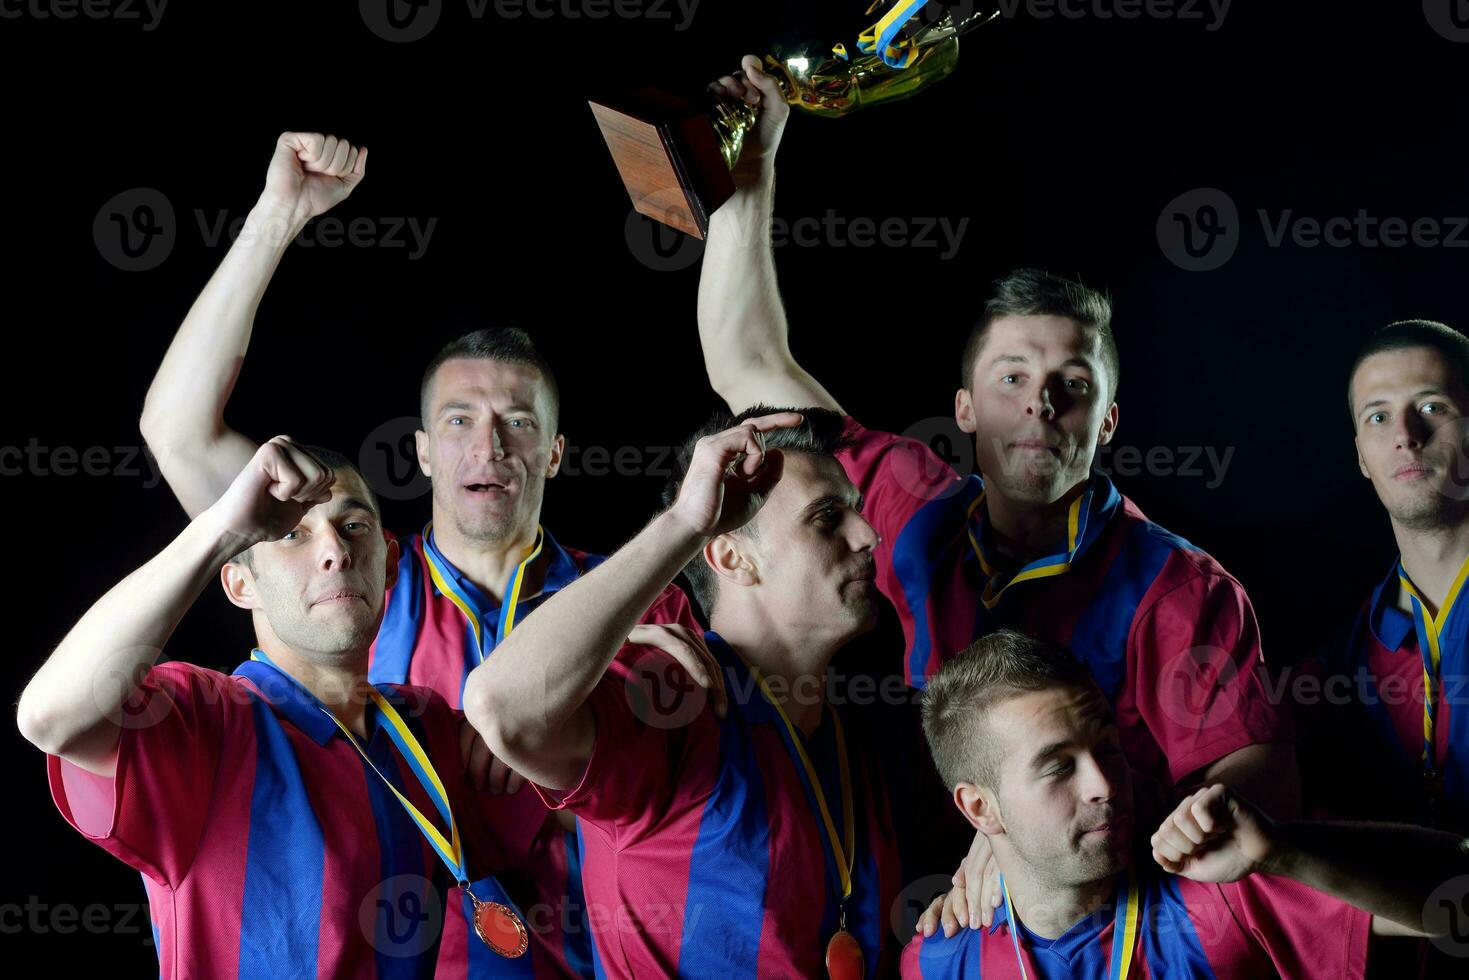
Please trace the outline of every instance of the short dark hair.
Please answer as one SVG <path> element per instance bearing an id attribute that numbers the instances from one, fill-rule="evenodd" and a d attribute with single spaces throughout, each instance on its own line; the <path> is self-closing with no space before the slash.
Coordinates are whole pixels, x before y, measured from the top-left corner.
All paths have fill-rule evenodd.
<path id="1" fill-rule="evenodd" d="M 951 789 L 963 781 L 994 788 L 998 782 L 999 756 L 984 725 L 987 714 L 1000 703 L 1016 695 L 1058 687 L 1096 688 L 1090 672 L 1069 650 L 1058 644 L 1006 629 L 984 635 L 946 663 L 928 683 L 922 697 L 922 723 L 931 754 L 946 786 Z"/>
<path id="2" fill-rule="evenodd" d="M 381 509 L 379 501 L 373 488 L 358 466 L 349 458 L 342 453 L 321 446 L 298 444 L 298 448 L 312 455 L 317 461 L 337 475 L 345 471 L 355 474 L 366 492 L 366 501 L 377 518 L 381 519 Z M 230 563 L 242 563 L 254 573 L 252 548 L 241 552 L 230 559 Z"/>
<path id="3" fill-rule="evenodd" d="M 1347 396 L 1349 413 L 1355 425 L 1355 410 L 1352 403 L 1352 383 L 1359 368 L 1366 359 L 1378 353 L 1416 348 L 1430 348 L 1441 354 L 1452 367 L 1462 386 L 1469 387 L 1469 339 L 1456 330 L 1440 322 L 1420 319 L 1409 319 L 1393 322 L 1374 331 L 1360 347 L 1348 373 Z"/>
<path id="4" fill-rule="evenodd" d="M 971 330 L 964 348 L 960 384 L 966 390 L 971 386 L 975 366 L 990 327 L 995 320 L 1008 316 L 1037 316 L 1044 315 L 1066 317 L 1087 328 L 1096 330 L 1100 341 L 1102 360 L 1111 384 L 1111 398 L 1115 400 L 1120 380 L 1120 356 L 1111 327 L 1112 307 L 1109 297 L 1078 282 L 1036 269 L 1024 268 L 1015 270 L 992 283 L 992 293 L 985 303 L 981 317 Z"/>
<path id="5" fill-rule="evenodd" d="M 675 474 L 665 484 L 662 495 L 664 507 L 671 507 L 677 497 L 696 445 L 700 439 L 739 425 L 750 419 L 786 411 L 800 412 L 804 421 L 798 426 L 774 430 L 765 434 L 766 449 L 780 449 L 784 455 L 796 453 L 817 456 L 834 456 L 846 443 L 844 417 L 838 412 L 822 408 L 780 408 L 757 404 L 734 416 L 726 412 L 715 414 L 688 438 L 677 453 Z M 717 577 L 700 553 L 685 567 L 684 572 L 696 600 L 707 617 L 712 615 L 717 595 Z M 736 533 L 752 536 L 757 534 L 758 516 Z"/>
<path id="6" fill-rule="evenodd" d="M 430 404 L 430 392 L 437 370 L 447 361 L 458 359 L 484 359 L 501 363 L 526 365 L 536 369 L 542 376 L 549 394 L 551 411 L 550 426 L 553 432 L 558 424 L 560 403 L 559 388 L 553 371 L 549 362 L 535 345 L 529 334 L 517 327 L 478 328 L 445 344 L 427 365 L 421 384 L 420 403 L 421 421 L 425 428 L 429 426 Z"/>

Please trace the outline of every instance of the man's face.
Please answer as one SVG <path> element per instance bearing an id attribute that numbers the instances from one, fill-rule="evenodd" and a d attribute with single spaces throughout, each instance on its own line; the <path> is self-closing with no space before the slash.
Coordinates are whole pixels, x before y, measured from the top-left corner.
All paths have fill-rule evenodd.
<path id="1" fill-rule="evenodd" d="M 248 590 L 248 602 L 231 595 L 237 603 L 262 612 L 275 635 L 290 649 L 316 662 L 336 663 L 365 652 L 376 635 L 384 610 L 385 587 L 396 573 L 396 546 L 386 543 L 380 521 L 370 506 L 368 491 L 354 472 L 339 472 L 329 501 L 311 508 L 296 527 L 279 540 L 257 544 L 250 553 L 250 567 L 235 567 Z"/>
<path id="2" fill-rule="evenodd" d="M 1469 461 L 1465 461 L 1466 437 L 1465 411 L 1469 408 L 1469 394 L 1445 358 L 1433 348 L 1422 347 L 1379 352 L 1365 359 L 1353 374 L 1350 389 L 1360 470 L 1371 482 L 1385 509 L 1398 525 L 1425 530 L 1449 522 L 1469 497 Z"/>
<path id="3" fill-rule="evenodd" d="M 740 547 L 749 549 L 757 568 L 765 607 L 773 618 L 795 631 L 840 644 L 875 625 L 877 596 L 873 551 L 879 538 L 860 512 L 861 496 L 834 458 L 803 453 L 786 453 L 782 476 L 757 516 L 755 533 L 744 536 Z"/>
<path id="4" fill-rule="evenodd" d="M 1055 502 L 1087 477 L 1097 448 L 1111 439 L 1118 415 L 1110 396 L 1116 379 L 1106 377 L 1099 332 L 1063 316 L 1003 316 L 990 324 L 974 365 L 969 389 L 956 394 L 956 419 L 963 430 L 976 435 L 976 458 L 987 488 L 1019 503 L 1042 505 Z"/>
<path id="5" fill-rule="evenodd" d="M 1128 865 L 1132 840 L 1132 781 L 1110 705 L 1094 687 L 1083 689 L 1061 687 L 1016 695 L 993 707 L 983 728 L 999 753 L 998 785 L 993 788 L 1006 841 L 1037 881 L 1058 885 L 1073 885 L 1102 880 Z"/>
<path id="6" fill-rule="evenodd" d="M 452 359 L 439 366 L 429 392 L 427 428 L 416 435 L 421 469 L 432 482 L 435 523 L 450 522 L 466 540 L 487 544 L 512 540 L 538 523 L 546 480 L 557 472 L 565 440 L 555 433 L 549 392 L 543 375 L 534 367 L 482 359 Z"/>

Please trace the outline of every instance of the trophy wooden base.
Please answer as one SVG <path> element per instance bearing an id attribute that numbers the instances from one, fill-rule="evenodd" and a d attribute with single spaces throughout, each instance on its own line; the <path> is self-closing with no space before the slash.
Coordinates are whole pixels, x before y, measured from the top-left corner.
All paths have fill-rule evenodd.
<path id="1" fill-rule="evenodd" d="M 700 239 L 706 236 L 710 215 L 734 193 L 735 185 L 722 153 L 710 108 L 654 91 L 648 91 L 614 102 L 588 102 L 637 212 Z"/>

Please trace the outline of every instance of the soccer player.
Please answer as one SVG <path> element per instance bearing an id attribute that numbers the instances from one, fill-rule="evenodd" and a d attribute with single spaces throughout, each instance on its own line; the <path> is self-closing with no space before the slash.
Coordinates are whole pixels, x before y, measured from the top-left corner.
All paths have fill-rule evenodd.
<path id="1" fill-rule="evenodd" d="M 465 677 L 540 603 L 600 561 L 600 557 L 562 546 L 540 523 L 544 487 L 560 466 L 565 440 L 559 433 L 559 393 L 550 365 L 522 330 L 478 330 L 447 344 L 424 372 L 420 395 L 423 430 L 416 434 L 419 464 L 432 483 L 432 520 L 403 541 L 397 579 L 372 654 L 369 676 L 376 683 L 410 683 L 430 688 L 458 709 Z M 211 505 L 254 452 L 254 441 L 227 426 L 223 414 L 246 354 L 257 306 L 282 256 L 307 222 L 346 198 L 364 178 L 368 150 L 323 134 L 285 133 L 279 137 L 261 195 L 228 253 L 184 320 L 148 392 L 141 427 L 167 481 L 191 517 Z M 529 910 L 538 976 L 592 975 L 594 955 L 585 922 L 574 825 L 543 810 L 526 816 L 539 821 L 536 847 L 524 877 L 506 877 Z M 670 646 L 700 629 L 683 592 L 672 586 L 652 599 L 635 636 L 643 643 Z M 466 746 L 473 746 L 472 772 L 496 791 L 517 792 L 524 782 L 465 732 Z M 481 955 L 470 943 L 445 955 Z"/>
<path id="2" fill-rule="evenodd" d="M 548 804 L 576 812 L 584 832 L 586 895 L 607 916 L 592 921 L 607 977 L 819 977 L 856 977 L 892 976 L 897 946 L 888 922 L 900 875 L 882 774 L 871 765 L 871 741 L 860 714 L 827 703 L 826 668 L 839 649 L 875 623 L 874 531 L 861 514 L 861 498 L 833 456 L 844 423 L 831 412 L 798 414 L 759 409 L 709 426 L 695 439 L 681 483 L 665 495 L 670 507 L 600 567 L 556 595 L 470 677 L 465 713 L 500 756 L 535 782 Z M 704 671 L 725 673 L 726 711 L 692 713 L 685 724 L 650 723 L 643 705 L 658 694 L 606 674 L 639 610 L 684 568 L 711 622 Z"/>
<path id="3" fill-rule="evenodd" d="M 1257 622 L 1243 587 L 1207 554 L 1147 519 L 1091 462 L 1117 429 L 1119 364 L 1107 298 L 1077 283 L 1025 269 L 999 281 L 965 347 L 953 412 L 960 428 L 974 435 L 979 475 L 959 476 L 921 442 L 848 423 L 849 446 L 838 458 L 868 503 L 864 512 L 883 539 L 876 551 L 880 588 L 900 614 L 907 642 L 905 677 L 917 688 L 949 657 L 989 630 L 1008 626 L 1068 644 L 1093 673 L 1115 709 L 1132 765 L 1172 787 L 1224 782 L 1279 813 L 1293 813 L 1299 805 L 1296 762 L 1288 718 L 1265 694 Z M 757 130 L 746 140 L 737 193 L 711 219 L 699 296 L 699 329 L 710 384 L 735 412 L 755 403 L 842 408 L 834 396 L 791 355 L 770 245 L 775 153 L 789 109 L 755 57 L 745 57 L 743 78 L 726 77 L 716 85 L 763 108 Z"/>
<path id="4" fill-rule="evenodd" d="M 51 793 L 68 823 L 144 876 L 163 977 L 433 977 L 442 941 L 480 944 L 490 965 L 477 976 L 532 976 L 529 956 L 500 956 L 469 933 L 462 906 L 506 899 L 490 875 L 514 860 L 518 829 L 528 824 L 513 812 L 541 805 L 530 797 L 476 792 L 460 769 L 461 719 L 434 692 L 410 686 L 372 685 L 367 678 L 368 654 L 396 568 L 398 546 L 383 537 L 374 493 L 347 460 L 276 437 L 259 448 L 228 489 L 162 551 L 101 597 L 77 623 L 24 690 L 17 718 L 24 737 L 47 753 Z M 232 603 L 251 612 L 259 648 L 230 676 L 184 662 L 156 662 L 178 623 L 212 579 L 219 579 Z M 522 947 L 523 928 L 497 911 L 503 951 Z"/>
<path id="5" fill-rule="evenodd" d="M 1202 788 L 1187 796 L 1150 837 L 1151 859 L 1134 860 L 1130 774 L 1115 713 L 1086 667 L 1056 645 L 1005 629 L 982 638 L 943 667 L 924 692 L 924 727 L 932 752 L 960 812 L 990 840 L 1002 873 L 1003 906 L 990 927 L 915 937 L 902 956 L 904 980 L 948 978 L 1101 980 L 1143 976 L 1236 978 L 1278 976 L 1295 980 L 1361 978 L 1366 970 L 1370 934 L 1450 937 L 1456 908 L 1468 898 L 1469 840 L 1408 825 L 1276 822 L 1221 784 Z"/>
<path id="6" fill-rule="evenodd" d="M 1469 571 L 1469 468 L 1466 464 L 1466 418 L 1469 414 L 1469 338 L 1441 323 L 1411 320 L 1389 324 L 1370 336 L 1358 352 L 1349 375 L 1348 396 L 1359 466 L 1387 513 L 1400 554 L 1381 583 L 1371 593 L 1342 644 L 1323 652 L 1329 672 L 1348 676 L 1349 684 L 1325 687 L 1354 694 L 1345 735 L 1360 752 L 1354 776 L 1368 782 L 1374 791 L 1347 794 L 1355 799 L 1334 801 L 1363 816 L 1399 818 L 1469 834 L 1469 710 L 1463 707 L 1469 672 L 1469 610 L 1460 594 Z"/>

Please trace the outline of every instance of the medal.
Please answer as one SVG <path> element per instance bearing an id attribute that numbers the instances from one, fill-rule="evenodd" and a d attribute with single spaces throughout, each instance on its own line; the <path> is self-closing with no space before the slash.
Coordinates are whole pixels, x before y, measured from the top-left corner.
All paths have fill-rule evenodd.
<path id="1" fill-rule="evenodd" d="M 527 929 L 515 911 L 502 903 L 479 900 L 470 890 L 467 882 L 460 884 L 472 902 L 474 911 L 474 929 L 479 938 L 493 951 L 502 957 L 515 958 L 525 954 L 529 942 Z"/>
<path id="2" fill-rule="evenodd" d="M 827 946 L 825 962 L 829 980 L 862 980 L 865 974 L 863 953 L 860 946 L 850 932 L 846 930 L 844 902 L 839 915 L 839 929 L 832 937 Z"/>
<path id="3" fill-rule="evenodd" d="M 422 746 L 393 706 L 375 689 L 369 689 L 372 698 L 386 724 L 385 729 L 409 763 L 412 770 L 450 830 L 450 837 L 446 838 L 380 770 L 352 731 L 324 706 L 317 704 L 321 711 L 328 716 L 403 806 L 474 905 L 474 931 L 490 949 L 507 959 L 524 955 L 528 946 L 528 932 L 518 914 L 508 906 L 497 902 L 481 902 L 469 891 L 469 878 L 459 833 L 444 786 Z M 264 662 L 279 670 L 262 650 L 252 650 L 252 659 Z"/>

